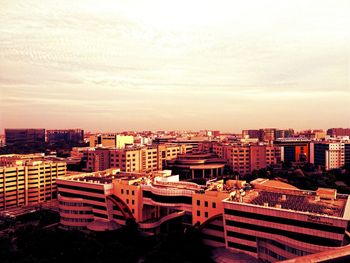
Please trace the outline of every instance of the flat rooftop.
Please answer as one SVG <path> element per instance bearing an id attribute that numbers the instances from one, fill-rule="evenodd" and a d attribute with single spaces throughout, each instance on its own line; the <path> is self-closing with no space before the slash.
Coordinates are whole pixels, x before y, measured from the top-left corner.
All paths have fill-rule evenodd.
<path id="1" fill-rule="evenodd" d="M 321 215 L 324 215 L 343 218 L 345 208 L 348 199 L 348 195 L 338 194 L 333 195 L 336 198 L 329 198 L 329 196 L 321 196 L 317 194 L 318 193 L 313 191 L 293 190 L 279 189 L 271 190 L 253 189 L 251 190 L 237 193 L 233 198 L 228 199 L 229 202 L 240 202 L 240 199 L 244 203 L 264 207 L 270 207 L 285 210 L 293 210 L 299 212 L 304 212 Z M 241 194 L 242 198 L 239 198 Z"/>
<path id="2" fill-rule="evenodd" d="M 115 180 L 133 180 L 145 176 L 145 174 L 141 173 L 136 173 L 120 172 L 120 169 L 110 169 L 102 171 L 88 173 L 74 172 L 69 172 L 69 176 L 59 177 L 59 179 L 65 180 L 78 181 L 94 183 L 98 183 L 102 184 L 111 183 Z"/>

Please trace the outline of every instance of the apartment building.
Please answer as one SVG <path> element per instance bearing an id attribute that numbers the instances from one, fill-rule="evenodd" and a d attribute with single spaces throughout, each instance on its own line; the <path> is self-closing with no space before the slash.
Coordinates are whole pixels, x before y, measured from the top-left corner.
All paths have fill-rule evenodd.
<path id="1" fill-rule="evenodd" d="M 4 210 L 10 208 L 31 205 L 51 200 L 56 198 L 56 178 L 59 176 L 66 176 L 66 163 L 58 161 L 54 161 L 46 159 L 40 156 L 7 155 L 0 157 L 0 210 Z"/>

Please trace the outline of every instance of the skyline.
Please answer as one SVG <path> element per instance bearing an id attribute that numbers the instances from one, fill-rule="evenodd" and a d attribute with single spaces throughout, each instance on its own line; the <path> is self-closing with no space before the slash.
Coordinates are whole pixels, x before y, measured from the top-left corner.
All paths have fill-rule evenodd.
<path id="1" fill-rule="evenodd" d="M 268 1 L 252 1 L 236 4 L 225 1 L 201 1 L 200 6 L 192 2 L 138 1 L 103 1 L 99 5 L 92 1 L 35 1 L 0 1 L 0 129 L 28 127 L 61 128 L 81 128 L 94 131 L 123 130 L 193 130 L 210 129 L 226 131 L 237 131 L 262 127 L 293 128 L 297 130 L 313 128 L 350 127 L 350 108 L 347 104 L 350 99 L 349 65 L 350 51 L 348 30 L 350 3 L 346 1 L 317 1 L 317 6 L 303 1 L 284 2 Z"/>

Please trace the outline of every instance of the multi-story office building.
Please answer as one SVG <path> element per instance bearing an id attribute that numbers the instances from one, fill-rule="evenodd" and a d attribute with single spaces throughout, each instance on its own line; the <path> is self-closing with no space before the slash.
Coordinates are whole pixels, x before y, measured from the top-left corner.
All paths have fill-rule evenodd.
<path id="1" fill-rule="evenodd" d="M 344 166 L 349 157 L 349 149 L 350 143 L 336 142 L 313 142 L 310 144 L 310 148 L 311 156 L 310 163 L 312 163 L 316 166 L 320 166 L 325 168 L 325 170 L 340 168 Z"/>
<path id="2" fill-rule="evenodd" d="M 350 136 L 350 128 L 331 128 L 327 130 L 327 135 L 334 137 L 341 136 Z"/>
<path id="3" fill-rule="evenodd" d="M 350 218 L 350 203 L 347 195 L 338 194 L 332 189 L 320 189 L 315 192 L 309 191 L 278 189 L 253 189 L 246 191 L 236 191 L 231 193 L 231 197 L 223 201 L 224 213 L 224 220 L 225 242 L 226 247 L 232 250 L 247 253 L 257 258 L 271 262 L 283 260 L 327 250 L 333 247 L 338 247 L 349 244 L 347 231 Z"/>
<path id="4" fill-rule="evenodd" d="M 90 147 L 95 147 L 99 146 L 106 147 L 112 147 L 116 148 L 121 149 L 125 148 L 126 145 L 132 145 L 134 142 L 134 137 L 132 136 L 127 135 L 107 134 L 98 134 L 96 135 L 91 135 L 89 139 L 90 145 Z"/>
<path id="5" fill-rule="evenodd" d="M 247 253 L 257 258 L 271 262 L 293 258 L 347 245 L 350 240 L 347 231 L 350 218 L 350 203 L 348 195 L 337 194 L 334 189 L 319 189 L 315 192 L 298 190 L 283 183 L 266 179 L 257 179 L 249 186 L 243 181 L 229 180 L 225 182 L 221 180 L 211 181 L 205 185 L 179 181 L 179 176 L 159 175 L 150 180 L 145 174 L 118 172 L 118 169 L 101 172 L 77 175 L 57 179 L 58 195 L 62 225 L 67 228 L 101 231 L 115 229 L 124 224 L 131 218 L 137 222 L 140 229 L 151 234 L 159 233 L 161 225 L 177 218 L 182 220 L 186 226 L 198 226 L 202 234 L 203 239 L 206 244 L 215 247 L 222 247 L 235 251 Z"/>
<path id="6" fill-rule="evenodd" d="M 141 229 L 147 232 L 158 233 L 160 225 L 167 221 L 179 217 L 184 217 L 185 224 L 191 225 L 195 223 L 201 224 L 222 212 L 222 200 L 230 196 L 222 181 L 212 182 L 205 186 L 198 185 L 193 183 L 179 181 L 179 175 L 171 176 L 165 173 L 157 176 L 151 180 L 143 173 L 124 173 L 117 169 L 110 169 L 105 171 L 76 175 L 57 179 L 59 205 L 62 225 L 67 228 L 81 229 L 88 228 L 92 230 L 106 230 L 115 228 L 115 224 L 124 225 L 127 219 L 132 218 L 136 221 Z M 223 230 L 217 234 L 223 236 Z M 213 233 L 207 232 L 208 236 Z M 236 181 L 231 181 L 232 185 Z"/>
<path id="7" fill-rule="evenodd" d="M 61 145 L 78 146 L 84 143 L 84 130 L 80 129 L 64 129 L 62 130 L 47 130 L 47 142 L 52 145 Z"/>
<path id="8" fill-rule="evenodd" d="M 274 144 L 278 146 L 280 146 L 281 156 L 281 161 L 288 162 L 307 162 L 310 160 L 309 155 L 310 154 L 309 149 L 310 140 L 305 138 L 286 138 L 282 139 L 279 139 L 275 140 Z"/>
<path id="9" fill-rule="evenodd" d="M 250 172 L 268 167 L 268 166 L 277 164 L 280 160 L 280 148 L 275 146 L 263 145 L 251 145 L 250 148 Z"/>
<path id="10" fill-rule="evenodd" d="M 131 147 L 122 149 L 110 148 L 91 148 L 87 149 L 87 163 L 86 170 L 91 171 L 99 171 L 111 168 L 119 168 L 123 171 L 128 172 L 151 172 L 159 170 L 162 170 L 166 160 L 170 160 L 176 158 L 178 154 L 187 152 L 190 148 L 188 145 L 162 144 L 157 145 L 136 147 Z"/>
<path id="11" fill-rule="evenodd" d="M 28 148 L 35 149 L 44 145 L 45 145 L 45 129 L 5 129 L 5 134 L 6 146 L 10 148 Z"/>
<path id="12" fill-rule="evenodd" d="M 0 156 L 0 210 L 4 210 L 10 208 L 31 205 L 51 200 L 56 198 L 56 178 L 59 176 L 66 176 L 66 163 L 45 159 L 44 157 L 37 155 L 6 155 L 4 156 Z"/>
<path id="13" fill-rule="evenodd" d="M 214 143 L 212 146 L 212 151 L 217 154 L 219 158 L 223 158 L 227 160 L 227 164 L 231 170 L 240 173 L 241 175 L 248 174 L 255 170 L 265 168 L 270 165 L 275 164 L 280 161 L 280 150 L 279 146 L 266 145 L 252 144 L 253 145 L 245 144 L 230 144 Z"/>

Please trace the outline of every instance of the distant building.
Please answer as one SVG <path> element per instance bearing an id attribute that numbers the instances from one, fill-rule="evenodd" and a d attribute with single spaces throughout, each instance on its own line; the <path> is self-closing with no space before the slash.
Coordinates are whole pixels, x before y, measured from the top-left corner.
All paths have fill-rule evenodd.
<path id="1" fill-rule="evenodd" d="M 242 138 L 259 138 L 260 136 L 260 131 L 258 130 L 242 130 Z"/>
<path id="2" fill-rule="evenodd" d="M 281 159 L 279 146 L 263 145 L 255 144 L 257 143 L 251 145 L 247 144 L 233 144 L 217 143 L 213 143 L 212 150 L 215 153 L 221 158 L 227 159 L 227 164 L 232 171 L 237 172 L 241 175 L 249 174 L 256 170 L 260 169 L 265 168 L 270 165 L 277 164 Z"/>
<path id="3" fill-rule="evenodd" d="M 288 138 L 293 137 L 294 133 L 294 130 L 292 129 L 281 129 L 283 130 L 278 129 L 276 130 L 275 139 L 282 138 Z"/>
<path id="4" fill-rule="evenodd" d="M 276 129 L 274 128 L 266 128 L 264 129 L 260 129 L 259 132 L 259 137 L 260 141 L 264 141 L 269 142 L 274 141 L 276 138 Z"/>
<path id="5" fill-rule="evenodd" d="M 97 147 L 99 148 L 91 148 L 86 150 L 87 163 L 86 170 L 89 171 L 99 171 L 111 168 L 120 168 L 122 172 L 151 172 L 159 170 L 162 170 L 166 160 L 176 158 L 178 154 L 192 150 L 188 145 L 164 144 L 157 144 L 159 145 L 145 146 L 139 146 L 129 147 L 122 149 Z"/>
<path id="6" fill-rule="evenodd" d="M 326 132 L 322 130 L 307 130 L 303 131 L 300 131 L 298 134 L 299 137 L 303 137 L 312 140 L 321 140 L 326 138 Z"/>
<path id="7" fill-rule="evenodd" d="M 59 176 L 66 176 L 66 162 L 54 161 L 47 159 L 39 155 L 0 155 L 0 210 L 4 210 L 10 208 L 32 205 L 51 200 L 56 198 L 56 178 Z"/>
<path id="8" fill-rule="evenodd" d="M 14 148 L 19 149 L 23 148 L 34 149 L 42 147 L 45 143 L 45 129 L 5 129 L 5 134 L 6 146 L 10 148 Z"/>
<path id="9" fill-rule="evenodd" d="M 132 145 L 134 142 L 134 138 L 135 137 L 126 135 L 106 134 L 97 134 L 99 135 L 94 135 L 90 136 L 90 147 L 95 147 L 99 146 L 106 147 L 112 147 L 120 149 L 125 148 L 126 145 Z"/>
<path id="10" fill-rule="evenodd" d="M 308 162 L 309 160 L 309 148 L 310 140 L 305 138 L 285 138 L 283 139 L 279 139 L 275 140 L 274 144 L 280 146 L 281 154 L 281 161 L 288 162 Z"/>
<path id="11" fill-rule="evenodd" d="M 327 135 L 334 137 L 341 136 L 350 136 L 350 128 L 331 128 L 327 130 Z"/>
<path id="12" fill-rule="evenodd" d="M 84 130 L 80 129 L 65 129 L 61 130 L 47 130 L 47 142 L 52 145 L 64 145 L 75 146 L 79 146 L 84 143 Z"/>
<path id="13" fill-rule="evenodd" d="M 350 143 L 334 142 L 314 142 L 310 144 L 310 149 L 312 153 L 312 159 L 309 161 L 316 166 L 324 167 L 326 171 L 327 170 L 339 168 L 343 167 L 346 163 L 350 163 Z"/>
<path id="14" fill-rule="evenodd" d="M 215 137 L 219 137 L 221 133 L 219 130 L 213 130 L 212 132 L 212 136 Z"/>

